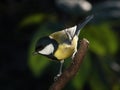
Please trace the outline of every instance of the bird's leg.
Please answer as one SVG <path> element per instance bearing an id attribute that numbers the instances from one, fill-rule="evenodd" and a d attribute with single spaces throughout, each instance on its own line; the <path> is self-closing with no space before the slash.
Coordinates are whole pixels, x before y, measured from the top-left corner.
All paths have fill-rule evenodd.
<path id="1" fill-rule="evenodd" d="M 62 73 L 62 69 L 64 61 L 65 60 L 61 60 L 60 62 L 60 66 L 59 73 L 58 72 L 57 76 L 54 77 L 54 81 L 55 80 L 59 79 L 57 78 L 60 77 Z"/>
<path id="2" fill-rule="evenodd" d="M 77 52 L 77 48 L 75 48 L 75 50 L 72 56 L 72 62 L 74 65 L 74 59 L 75 55 Z"/>

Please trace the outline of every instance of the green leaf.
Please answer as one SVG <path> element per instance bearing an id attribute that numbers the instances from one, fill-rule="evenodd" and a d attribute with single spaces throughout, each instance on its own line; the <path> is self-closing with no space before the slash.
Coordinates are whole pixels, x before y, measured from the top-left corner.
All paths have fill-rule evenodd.
<path id="1" fill-rule="evenodd" d="M 41 55 L 33 55 L 34 49 L 35 49 L 35 45 L 38 39 L 42 37 L 43 36 L 47 35 L 50 31 L 50 29 L 47 29 L 49 28 L 45 25 L 41 26 L 43 27 L 40 27 L 39 31 L 35 33 L 32 40 L 31 41 L 31 42 L 28 53 L 28 65 L 30 69 L 33 73 L 36 77 L 37 76 L 41 75 L 44 70 L 49 64 L 50 63 L 48 58 L 45 57 Z"/>
<path id="2" fill-rule="evenodd" d="M 120 83 L 118 82 L 119 83 L 115 83 L 113 86 L 112 90 L 120 90 Z"/>
<path id="3" fill-rule="evenodd" d="M 89 81 L 91 89 L 92 90 L 109 90 L 109 88 L 107 84 L 101 79 L 104 77 L 101 78 L 98 72 L 98 69 L 97 71 L 95 67 L 94 70 L 92 71 L 94 71 L 91 76 Z"/>
<path id="4" fill-rule="evenodd" d="M 21 21 L 20 25 L 21 27 L 26 26 L 32 24 L 37 24 L 44 20 L 46 16 L 47 15 L 41 14 L 33 14 L 31 15 L 26 17 Z"/>
<path id="5" fill-rule="evenodd" d="M 118 48 L 118 44 L 117 35 L 116 37 L 115 32 L 112 31 L 109 24 L 105 23 L 103 24 L 91 26 L 87 28 L 84 30 L 82 30 L 82 37 L 84 37 L 88 39 L 90 43 L 90 50 L 98 55 L 105 56 L 103 55 L 115 54 L 117 52 Z"/>
<path id="6" fill-rule="evenodd" d="M 32 56 L 32 53 L 31 55 L 28 65 L 29 63 L 30 70 L 33 72 L 34 76 L 40 76 L 45 69 L 49 64 L 49 61 L 45 58 L 42 56 Z"/>

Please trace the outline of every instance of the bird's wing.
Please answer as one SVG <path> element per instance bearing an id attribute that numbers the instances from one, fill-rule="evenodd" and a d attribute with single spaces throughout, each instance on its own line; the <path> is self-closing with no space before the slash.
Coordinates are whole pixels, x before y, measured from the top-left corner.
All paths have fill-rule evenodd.
<path id="1" fill-rule="evenodd" d="M 76 30 L 77 26 L 75 24 L 75 26 L 65 29 L 64 30 L 64 31 L 68 37 L 71 42 L 76 32 Z"/>
<path id="2" fill-rule="evenodd" d="M 72 27 L 68 28 L 65 29 L 57 32 L 52 33 L 50 36 L 50 37 L 54 39 L 59 43 L 61 44 L 62 43 L 71 43 L 71 42 L 76 34 L 78 36 L 81 30 L 93 17 L 93 15 L 91 15 L 87 17 L 83 23 L 76 25 Z"/>
<path id="3" fill-rule="evenodd" d="M 72 40 L 75 35 L 79 36 L 79 34 L 82 28 L 92 19 L 94 15 L 91 15 L 87 17 L 83 23 L 76 25 L 72 27 L 68 28 L 64 30 L 69 39 L 72 41 Z"/>
<path id="4" fill-rule="evenodd" d="M 55 39 L 59 44 L 65 43 L 66 41 L 66 43 L 69 42 L 69 39 L 64 30 L 60 30 L 62 31 L 58 31 L 53 33 L 48 37 Z"/>

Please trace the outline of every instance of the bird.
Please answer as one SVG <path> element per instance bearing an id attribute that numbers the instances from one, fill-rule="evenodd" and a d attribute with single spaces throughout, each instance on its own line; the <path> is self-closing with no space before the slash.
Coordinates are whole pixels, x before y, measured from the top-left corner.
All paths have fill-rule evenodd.
<path id="1" fill-rule="evenodd" d="M 93 13 L 92 15 L 90 15 L 80 24 L 67 28 L 60 31 L 55 32 L 49 35 L 50 36 L 45 36 L 37 40 L 39 41 L 36 42 L 34 54 L 37 55 L 35 54 L 39 54 L 47 57 L 54 61 L 58 61 L 60 62 L 60 66 L 59 73 L 58 72 L 57 77 L 61 76 L 62 72 L 62 68 L 63 66 L 64 60 L 70 57 L 72 57 L 72 59 L 73 59 L 77 51 L 78 42 L 79 38 L 78 39 L 81 29 L 94 17 Z"/>

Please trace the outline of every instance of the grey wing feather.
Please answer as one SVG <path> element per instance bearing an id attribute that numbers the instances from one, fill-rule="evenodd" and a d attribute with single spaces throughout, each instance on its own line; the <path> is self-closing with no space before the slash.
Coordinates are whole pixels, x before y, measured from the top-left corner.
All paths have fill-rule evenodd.
<path id="1" fill-rule="evenodd" d="M 64 30 L 67 35 L 70 41 L 71 40 L 72 40 L 75 34 L 77 26 L 75 24 L 75 26 L 68 28 Z"/>
<path id="2" fill-rule="evenodd" d="M 70 41 L 71 40 L 72 40 L 75 35 L 79 36 L 79 34 L 82 28 L 95 16 L 93 15 L 91 15 L 87 17 L 83 23 L 76 25 L 72 27 L 68 28 L 64 30 L 67 35 Z"/>

